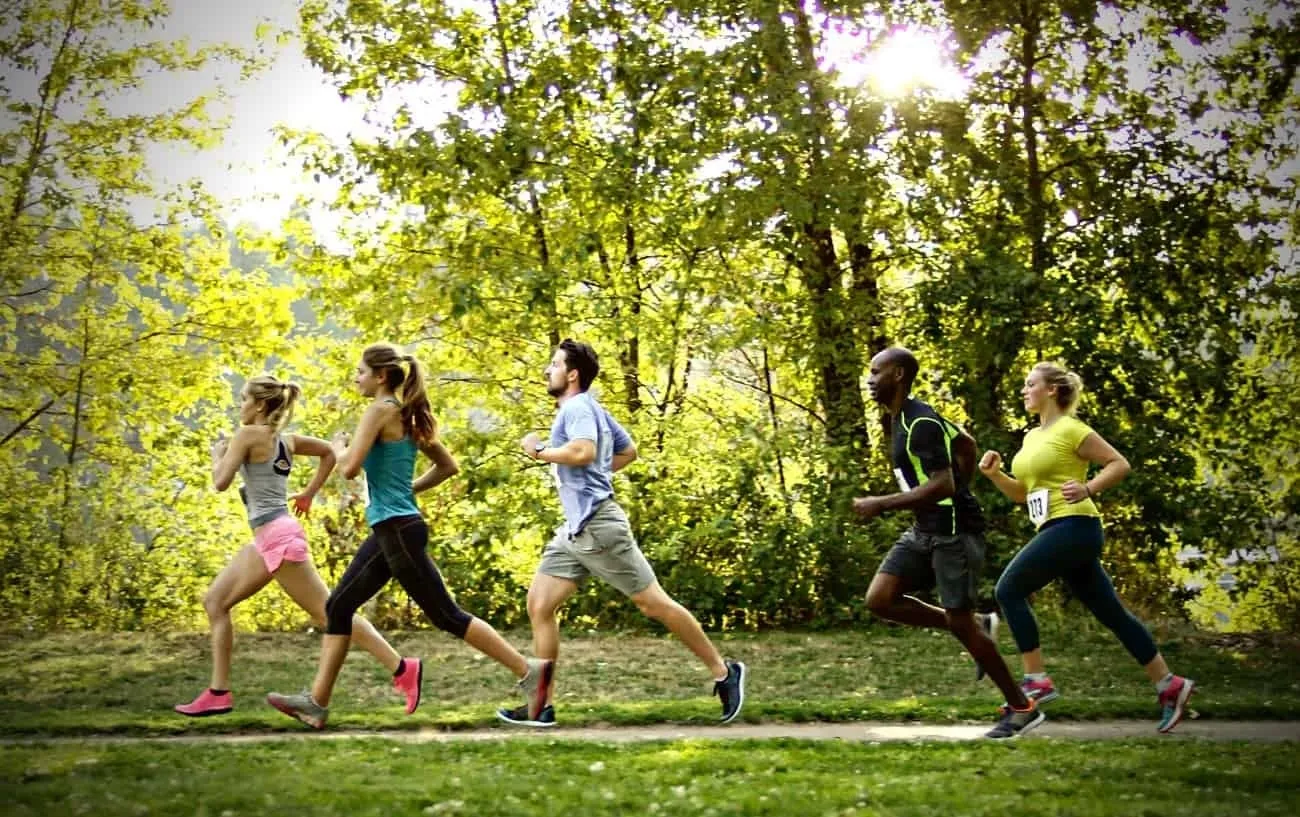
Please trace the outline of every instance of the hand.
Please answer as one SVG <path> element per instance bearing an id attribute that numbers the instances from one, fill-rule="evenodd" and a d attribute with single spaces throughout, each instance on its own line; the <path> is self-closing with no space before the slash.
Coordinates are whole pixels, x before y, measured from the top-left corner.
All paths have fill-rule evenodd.
<path id="1" fill-rule="evenodd" d="M 229 441 L 223 434 L 214 442 L 210 450 L 212 458 L 215 461 L 222 459 L 228 449 Z"/>
<path id="2" fill-rule="evenodd" d="M 336 457 L 341 457 L 350 444 L 351 436 L 349 432 L 345 431 L 339 431 L 332 436 L 331 441 L 331 447 Z"/>
<path id="3" fill-rule="evenodd" d="M 1073 480 L 1071 480 L 1062 485 L 1061 492 L 1066 501 L 1072 503 L 1076 503 L 1092 497 L 1085 485 Z"/>
<path id="4" fill-rule="evenodd" d="M 313 495 L 304 492 L 296 494 L 290 498 L 290 502 L 293 507 L 295 514 L 300 517 L 304 517 L 308 516 L 314 499 Z"/>
<path id="5" fill-rule="evenodd" d="M 870 496 L 866 497 L 854 498 L 852 505 L 852 510 L 857 517 L 862 521 L 867 521 L 881 514 L 884 510 L 882 499 L 880 497 Z"/>
<path id="6" fill-rule="evenodd" d="M 529 432 L 521 441 L 521 447 L 526 454 L 531 458 L 535 460 L 539 458 L 539 453 L 536 448 L 541 441 L 540 435 L 535 432 Z"/>
<path id="7" fill-rule="evenodd" d="M 981 473 L 990 478 L 1002 470 L 1002 459 L 999 452 L 990 450 L 985 452 L 979 462 L 978 467 Z"/>

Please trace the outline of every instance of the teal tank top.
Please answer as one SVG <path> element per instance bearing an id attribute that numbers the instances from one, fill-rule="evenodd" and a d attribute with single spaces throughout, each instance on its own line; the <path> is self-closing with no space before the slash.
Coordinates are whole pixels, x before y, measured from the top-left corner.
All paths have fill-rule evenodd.
<path id="1" fill-rule="evenodd" d="M 413 439 L 407 436 L 390 442 L 376 440 L 364 460 L 363 467 L 366 474 L 369 496 L 369 503 L 366 509 L 367 524 L 373 526 L 385 520 L 402 516 L 419 515 L 413 492 L 413 477 L 417 447 Z"/>

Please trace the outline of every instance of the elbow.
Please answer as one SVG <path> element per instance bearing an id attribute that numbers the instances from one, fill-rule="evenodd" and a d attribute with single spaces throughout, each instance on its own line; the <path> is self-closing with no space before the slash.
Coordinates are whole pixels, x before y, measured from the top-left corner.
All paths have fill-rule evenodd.
<path id="1" fill-rule="evenodd" d="M 361 470 L 360 465 L 347 462 L 345 462 L 340 464 L 338 469 L 345 479 L 351 480 L 356 478 L 359 474 Z"/>
<path id="2" fill-rule="evenodd" d="M 461 469 L 457 461 L 453 459 L 443 467 L 439 469 L 448 478 L 453 477 L 460 473 Z"/>
<path id="3" fill-rule="evenodd" d="M 221 492 L 225 491 L 230 486 L 233 476 L 213 475 L 213 487 L 216 491 Z"/>
<path id="4" fill-rule="evenodd" d="M 1112 462 L 1115 472 L 1120 478 L 1126 477 L 1132 470 L 1130 462 L 1122 455 Z"/>

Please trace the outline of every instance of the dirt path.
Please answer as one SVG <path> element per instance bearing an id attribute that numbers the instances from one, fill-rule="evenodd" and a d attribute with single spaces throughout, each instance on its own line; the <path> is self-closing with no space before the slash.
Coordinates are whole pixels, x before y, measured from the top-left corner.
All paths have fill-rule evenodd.
<path id="1" fill-rule="evenodd" d="M 979 740 L 989 725 L 939 725 L 861 722 L 853 723 L 803 723 L 735 724 L 728 726 L 685 726 L 667 725 L 538 729 L 490 728 L 462 731 L 313 731 L 248 734 L 217 734 L 149 737 L 125 736 L 102 736 L 2 739 L 0 745 L 127 743 L 242 743 L 369 738 L 406 743 L 443 743 L 500 740 L 564 740 L 618 742 L 696 739 L 715 740 L 763 739 L 842 740 L 867 742 Z M 1154 721 L 1049 721 L 1024 739 L 1114 740 L 1139 738 L 1265 742 L 1300 741 L 1300 721 L 1189 721 L 1180 725 L 1175 733 L 1163 737 L 1155 731 Z"/>

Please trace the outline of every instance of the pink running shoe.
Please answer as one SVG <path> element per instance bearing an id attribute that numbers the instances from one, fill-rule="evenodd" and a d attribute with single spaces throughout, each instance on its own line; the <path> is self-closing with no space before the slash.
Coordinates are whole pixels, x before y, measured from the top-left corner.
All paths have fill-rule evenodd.
<path id="1" fill-rule="evenodd" d="M 1166 690 L 1157 697 L 1162 710 L 1162 716 L 1157 729 L 1161 733 L 1167 733 L 1172 731 L 1182 719 L 1185 713 L 1185 705 L 1195 689 L 1195 681 L 1179 676 L 1175 676 Z"/>
<path id="2" fill-rule="evenodd" d="M 422 660 L 417 658 L 402 658 L 402 664 L 403 670 L 401 675 L 394 678 L 393 683 L 394 688 L 405 695 L 406 701 L 406 706 L 405 710 L 407 715 L 414 714 L 421 701 L 422 677 Z"/>
<path id="3" fill-rule="evenodd" d="M 1056 700 L 1060 696 L 1049 676 L 1042 679 L 1024 678 L 1021 683 L 1021 688 L 1025 695 L 1039 705 Z"/>
<path id="4" fill-rule="evenodd" d="M 219 695 L 212 693 L 211 689 L 205 689 L 189 704 L 178 704 L 173 709 L 180 714 L 192 717 L 202 717 L 230 713 L 233 709 L 233 698 L 229 690 Z"/>

